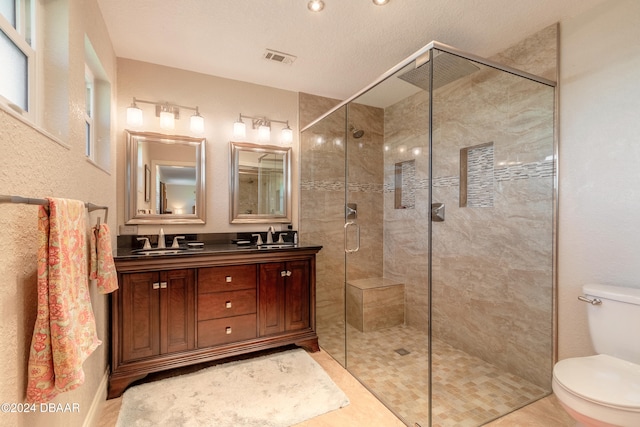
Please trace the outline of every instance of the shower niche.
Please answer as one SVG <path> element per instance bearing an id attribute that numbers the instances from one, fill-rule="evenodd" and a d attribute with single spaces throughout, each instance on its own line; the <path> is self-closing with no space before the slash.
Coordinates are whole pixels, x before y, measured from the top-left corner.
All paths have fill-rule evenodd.
<path id="1" fill-rule="evenodd" d="M 323 245 L 323 257 L 317 260 L 317 331 L 321 347 L 339 361 L 407 425 L 479 426 L 550 394 L 554 347 L 554 238 L 555 193 L 554 82 L 546 79 L 432 42 L 351 98 L 323 114 L 301 131 L 300 232 L 309 240 Z M 447 206 L 446 222 L 432 216 L 432 207 Z M 358 204 L 358 217 L 348 217 L 344 204 Z"/>

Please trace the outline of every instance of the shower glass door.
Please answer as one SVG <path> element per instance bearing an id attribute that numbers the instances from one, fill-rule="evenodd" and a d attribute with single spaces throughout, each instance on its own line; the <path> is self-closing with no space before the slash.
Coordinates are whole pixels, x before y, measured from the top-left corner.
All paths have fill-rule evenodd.
<path id="1" fill-rule="evenodd" d="M 413 63 L 399 71 L 348 104 L 346 150 L 346 202 L 358 212 L 346 218 L 346 271 L 347 369 L 407 424 L 428 426 L 429 403 L 428 390 L 428 248 L 429 104 L 428 91 L 403 79 L 404 74 L 414 69 Z"/>
<path id="2" fill-rule="evenodd" d="M 434 52 L 432 178 L 432 202 L 445 205 L 444 221 L 432 221 L 431 285 L 432 401 L 432 423 L 441 426 L 478 426 L 549 394 L 552 364 L 554 157 L 554 87 L 438 50 Z M 452 67 L 443 67 L 444 63 L 455 64 L 455 70 L 468 69 L 466 77 L 451 81 Z"/>
<path id="3" fill-rule="evenodd" d="M 343 243 L 344 238 L 343 234 L 345 218 L 345 128 L 347 107 L 343 106 L 330 114 L 301 134 L 300 223 L 300 234 L 304 241 L 322 245 L 323 249 L 317 254 L 316 273 L 316 326 L 320 346 L 342 365 L 346 367 L 345 342 L 345 253 Z"/>

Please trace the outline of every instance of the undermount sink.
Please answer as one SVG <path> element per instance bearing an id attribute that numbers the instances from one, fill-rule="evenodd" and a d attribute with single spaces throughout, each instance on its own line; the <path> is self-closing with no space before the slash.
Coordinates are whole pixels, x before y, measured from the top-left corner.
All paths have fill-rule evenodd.
<path id="1" fill-rule="evenodd" d="M 132 254 L 143 255 L 169 255 L 183 253 L 188 249 L 184 248 L 154 248 L 152 249 L 139 249 L 130 251 Z"/>
<path id="2" fill-rule="evenodd" d="M 295 246 L 291 243 L 271 243 L 267 244 L 263 244 L 258 246 L 259 249 L 274 249 L 289 248 Z"/>

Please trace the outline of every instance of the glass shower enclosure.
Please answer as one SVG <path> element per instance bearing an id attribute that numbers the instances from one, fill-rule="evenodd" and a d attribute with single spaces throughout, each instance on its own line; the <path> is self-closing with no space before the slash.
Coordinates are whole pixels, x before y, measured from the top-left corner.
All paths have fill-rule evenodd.
<path id="1" fill-rule="evenodd" d="M 301 133 L 300 230 L 306 241 L 324 245 L 317 259 L 317 329 L 321 347 L 337 360 L 409 426 L 478 426 L 550 394 L 554 348 L 555 164 L 554 112 L 555 83 L 433 42 L 383 75 L 379 80 L 308 125 Z"/>

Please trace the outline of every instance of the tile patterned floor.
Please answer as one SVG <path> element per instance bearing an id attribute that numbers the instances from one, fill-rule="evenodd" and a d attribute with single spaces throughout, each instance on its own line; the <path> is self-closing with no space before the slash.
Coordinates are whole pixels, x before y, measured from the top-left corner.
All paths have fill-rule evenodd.
<path id="1" fill-rule="evenodd" d="M 383 402 L 409 425 L 417 423 L 423 426 L 428 425 L 428 358 L 426 333 L 407 326 L 399 326 L 372 332 L 362 333 L 354 328 L 348 327 L 348 363 L 352 374 L 360 380 Z M 433 378 L 434 395 L 433 426 L 479 426 L 524 406 L 548 394 L 542 389 L 516 376 L 503 372 L 490 364 L 456 349 L 441 341 L 433 340 L 434 357 Z M 338 325 L 320 334 L 320 344 L 328 353 L 339 352 L 344 346 L 344 334 Z M 404 355 L 397 351 L 402 349 L 409 353 Z"/>

